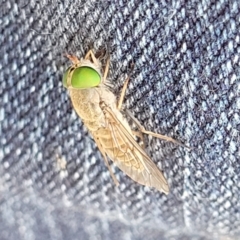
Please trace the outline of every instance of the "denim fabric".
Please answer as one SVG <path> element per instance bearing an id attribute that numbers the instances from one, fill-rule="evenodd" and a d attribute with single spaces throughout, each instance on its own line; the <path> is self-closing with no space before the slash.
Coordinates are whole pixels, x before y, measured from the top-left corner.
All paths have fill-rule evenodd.
<path id="1" fill-rule="evenodd" d="M 238 0 L 216 0 L 162 1 L 154 0 L 82 1 L 72 0 L 44 1 L 2 0 L 0 12 L 1 33 L 0 38 L 0 160 L 0 239 L 14 240 L 19 239 L 36 240 L 41 239 L 168 239 L 238 239 L 240 234 L 240 149 L 239 145 L 240 137 L 240 34 L 240 4 Z M 124 106 L 149 130 L 170 136 L 193 148 L 189 150 L 183 147 L 146 136 L 147 152 L 163 171 L 170 186 L 170 192 L 168 196 L 135 183 L 112 164 L 116 176 L 120 182 L 120 186 L 116 188 L 94 142 L 72 107 L 69 97 L 61 82 L 62 74 L 70 63 L 63 55 L 68 52 L 82 58 L 89 48 L 97 50 L 103 47 L 107 49 L 111 57 L 109 79 L 113 84 L 115 93 L 119 94 L 125 78 L 130 74 L 130 63 L 135 63 Z"/>

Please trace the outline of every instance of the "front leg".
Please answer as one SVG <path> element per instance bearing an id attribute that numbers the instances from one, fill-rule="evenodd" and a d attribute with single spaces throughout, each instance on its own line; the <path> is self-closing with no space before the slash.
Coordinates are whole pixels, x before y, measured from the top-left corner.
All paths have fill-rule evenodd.
<path id="1" fill-rule="evenodd" d="M 128 77 L 125 81 L 121 92 L 120 97 L 117 104 L 117 109 L 120 110 L 121 110 L 124 99 L 126 92 L 127 87 L 130 79 L 130 77 Z"/>

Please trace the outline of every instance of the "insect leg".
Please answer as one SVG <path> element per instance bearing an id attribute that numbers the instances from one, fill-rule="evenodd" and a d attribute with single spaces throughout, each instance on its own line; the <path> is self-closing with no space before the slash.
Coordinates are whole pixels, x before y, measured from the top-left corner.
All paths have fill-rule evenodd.
<path id="1" fill-rule="evenodd" d="M 185 147 L 189 148 L 190 147 L 186 146 L 185 145 L 170 137 L 156 133 L 149 131 L 146 130 L 141 124 L 133 115 L 129 110 L 126 110 L 126 112 L 132 119 L 139 128 L 139 129 L 141 132 L 152 136 L 166 141 L 170 141 L 177 144 L 182 146 Z"/>
<path id="2" fill-rule="evenodd" d="M 103 83 L 106 81 L 107 75 L 109 71 L 110 62 L 110 58 L 108 57 L 105 68 L 103 78 Z"/>
<path id="3" fill-rule="evenodd" d="M 121 92 L 120 98 L 119 98 L 117 106 L 118 110 L 121 110 L 122 105 L 125 95 L 128 84 L 130 79 L 130 74 L 125 81 Z M 131 72 L 132 72 L 134 67 L 134 63 L 132 61 L 131 66 Z"/>
<path id="4" fill-rule="evenodd" d="M 85 60 L 90 58 L 89 57 L 90 55 L 94 64 L 98 65 L 98 62 L 92 50 L 90 49 L 85 56 L 84 60 L 85 58 Z"/>
<path id="5" fill-rule="evenodd" d="M 108 160 L 105 152 L 102 148 L 100 143 L 95 139 L 95 141 L 99 149 L 103 156 L 104 160 L 105 163 L 108 169 L 113 180 L 117 187 L 118 185 L 119 187 L 119 183 L 114 174 L 112 171 L 112 169 L 110 168 Z"/>
<path id="6" fill-rule="evenodd" d="M 122 89 L 120 97 L 118 101 L 117 108 L 119 110 L 121 110 L 122 105 L 125 95 L 128 83 L 129 83 L 130 78 L 128 77 L 125 81 Z"/>
<path id="7" fill-rule="evenodd" d="M 103 155 L 104 161 L 108 169 L 113 180 L 117 187 L 118 185 L 119 187 L 119 183 L 114 174 L 112 171 L 112 169 L 110 168 L 108 160 L 105 153 Z"/>
<path id="8" fill-rule="evenodd" d="M 92 50 L 91 48 L 86 54 L 84 58 L 85 60 L 88 59 L 89 59 L 89 57 L 92 53 L 93 55 Z"/>
<path id="9" fill-rule="evenodd" d="M 131 130 L 132 134 L 140 138 L 141 140 L 142 141 L 138 144 L 145 150 L 146 149 L 145 146 L 144 140 L 142 132 Z"/>

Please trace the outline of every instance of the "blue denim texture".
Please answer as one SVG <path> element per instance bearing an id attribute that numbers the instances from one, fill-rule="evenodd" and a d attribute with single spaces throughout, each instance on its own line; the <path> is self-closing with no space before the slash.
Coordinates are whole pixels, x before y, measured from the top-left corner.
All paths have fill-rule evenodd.
<path id="1" fill-rule="evenodd" d="M 2 0 L 0 12 L 0 136 L 0 239 L 55 239 L 201 239 L 238 239 L 240 232 L 240 132 L 240 18 L 240 4 L 238 0 L 226 1 L 195 0 L 183 1 L 132 0 L 126 1 L 66 1 Z M 133 62 L 134 68 L 124 104 L 147 129 L 170 136 L 192 147 L 191 150 L 157 139 L 146 137 L 147 152 L 163 171 L 170 185 L 170 192 L 168 196 L 135 183 L 111 164 L 120 183 L 119 188 L 115 186 L 96 146 L 72 107 L 69 97 L 61 82 L 63 72 L 70 63 L 63 55 L 69 53 L 82 57 L 90 47 L 95 49 L 106 48 L 111 56 L 109 79 L 113 84 L 115 93 L 119 93 L 125 79 L 130 72 L 129 65 Z"/>

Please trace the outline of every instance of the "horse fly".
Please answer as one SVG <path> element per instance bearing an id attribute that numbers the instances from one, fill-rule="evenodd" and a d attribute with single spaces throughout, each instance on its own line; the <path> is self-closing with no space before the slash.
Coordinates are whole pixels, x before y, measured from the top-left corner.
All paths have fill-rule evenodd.
<path id="1" fill-rule="evenodd" d="M 142 146 L 140 146 L 136 140 L 136 136 L 140 136 L 144 133 L 152 136 L 180 144 L 172 138 L 145 130 L 136 119 L 134 119 L 139 127 L 139 132 L 132 131 L 129 124 L 120 111 L 128 84 L 129 78 L 125 81 L 119 100 L 117 102 L 115 95 L 111 91 L 106 78 L 108 73 L 110 63 L 108 58 L 105 69 L 102 73 L 102 66 L 100 61 L 90 49 L 83 59 L 79 60 L 76 56 L 66 55 L 72 61 L 72 65 L 65 71 L 63 78 L 63 84 L 69 91 L 70 97 L 74 108 L 93 137 L 97 145 L 103 156 L 104 160 L 115 183 L 119 184 L 109 165 L 108 158 L 112 160 L 122 171 L 135 181 L 143 185 L 156 188 L 158 190 L 167 194 L 169 193 L 168 183 L 162 173 L 145 152 Z"/>

